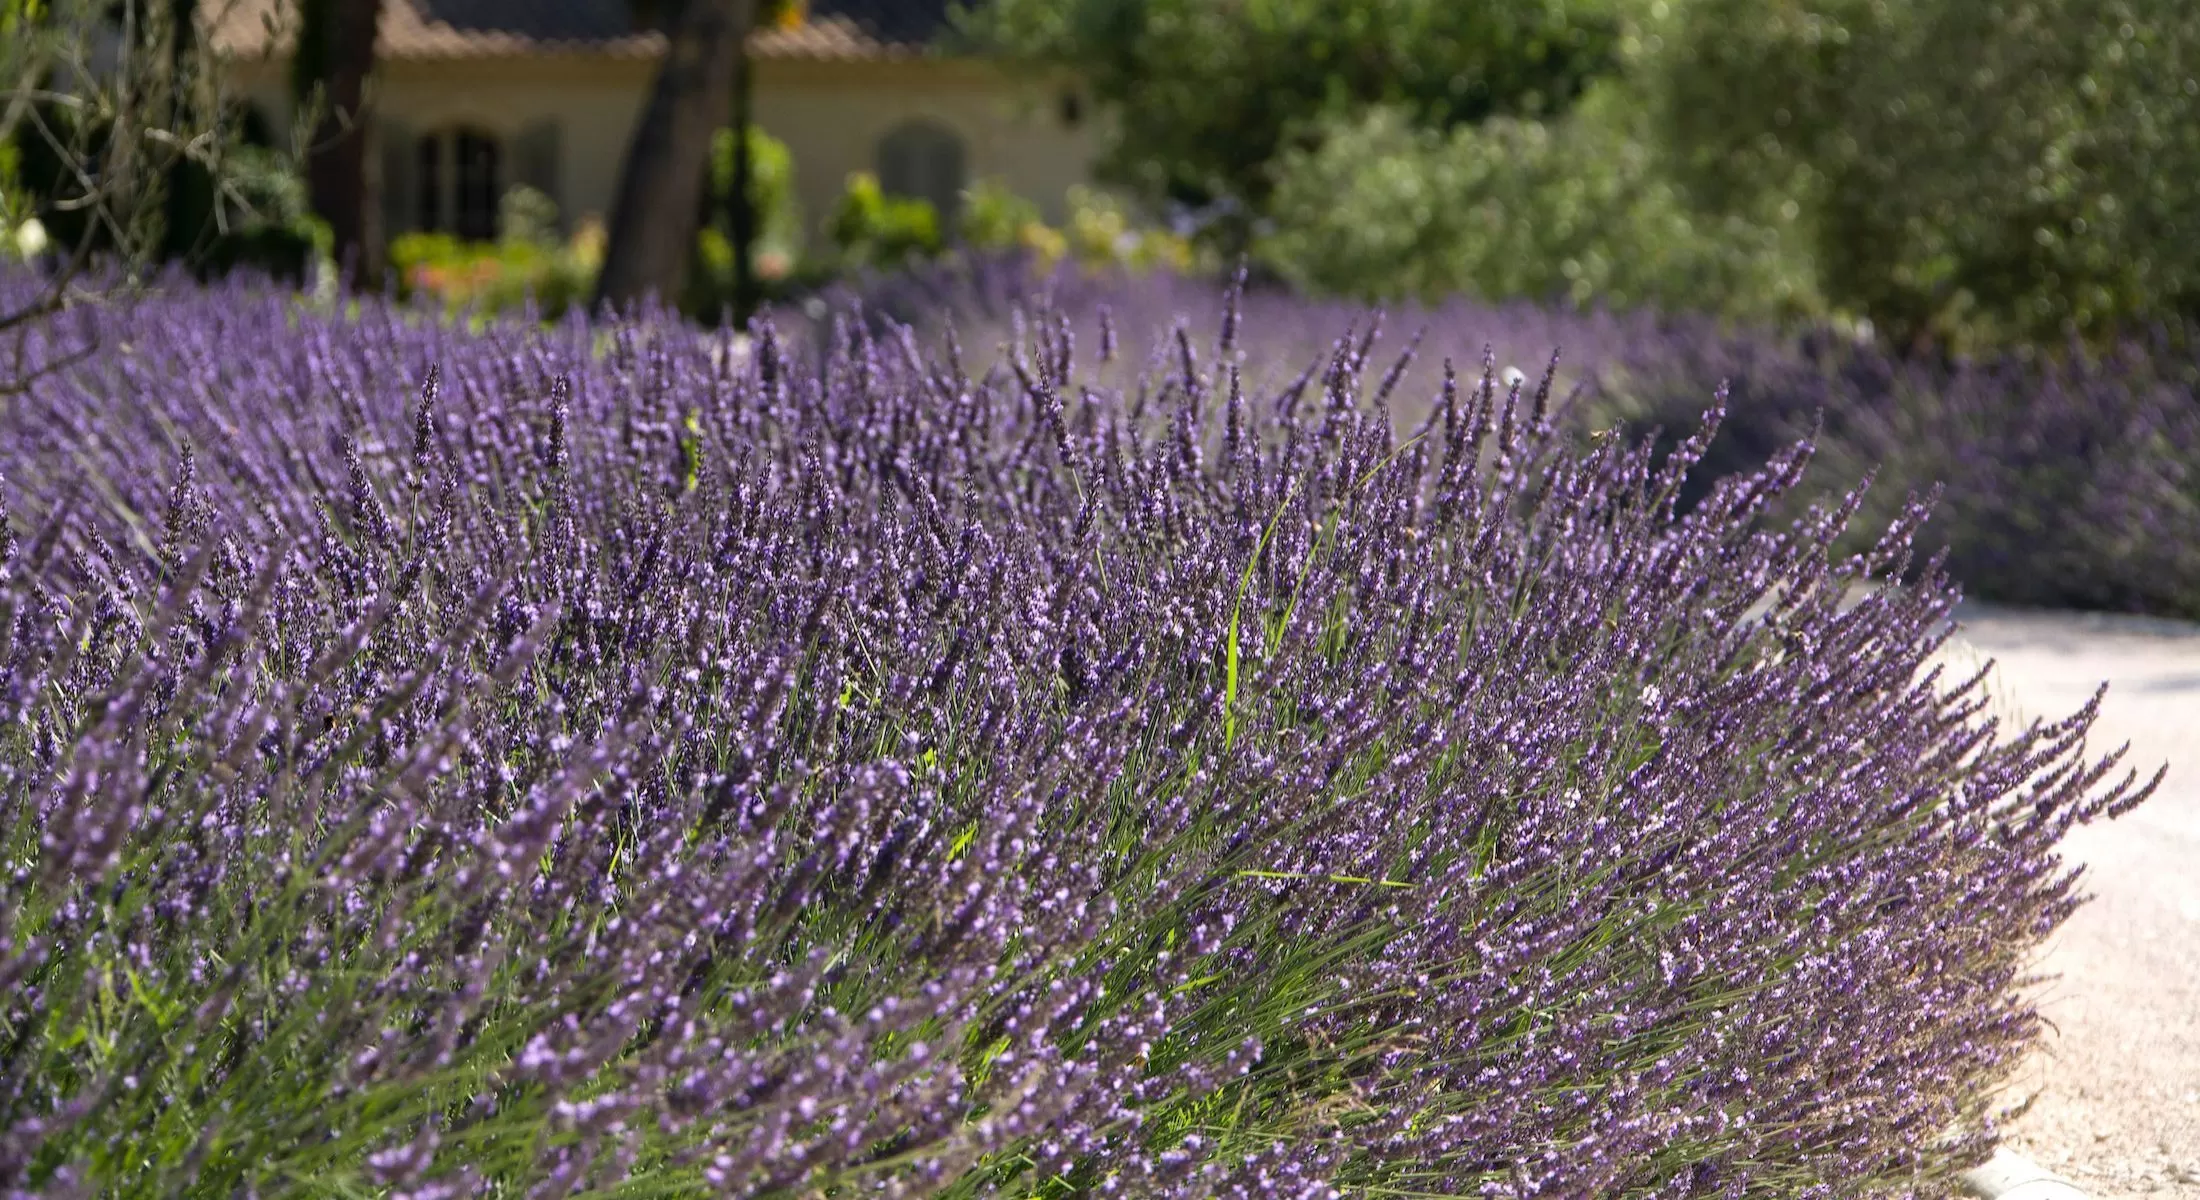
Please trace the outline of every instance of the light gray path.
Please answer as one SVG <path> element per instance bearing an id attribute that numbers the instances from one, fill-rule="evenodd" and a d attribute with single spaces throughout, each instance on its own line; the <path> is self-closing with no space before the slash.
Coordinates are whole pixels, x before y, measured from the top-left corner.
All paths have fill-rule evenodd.
<path id="1" fill-rule="evenodd" d="M 2102 679 L 2112 684 L 2094 740 L 2101 751 L 2130 740 L 2132 762 L 2150 772 L 2165 760 L 2171 765 L 2161 793 L 2123 819 L 2075 830 L 2066 844 L 2069 857 L 2087 868 L 2080 888 L 2094 897 L 2050 942 L 2040 968 L 2061 976 L 2041 989 L 2042 1010 L 2057 1028 L 2011 1091 L 2011 1101 L 2037 1092 L 2035 1107 L 2009 1129 L 2014 1147 L 2084 1185 L 2098 1200 L 2200 1200 L 2200 627 L 2142 620 L 2020 612 L 1965 606 L 1957 656 L 1995 659 L 1994 691 L 2008 716 L 2059 718 L 2082 704 Z"/>

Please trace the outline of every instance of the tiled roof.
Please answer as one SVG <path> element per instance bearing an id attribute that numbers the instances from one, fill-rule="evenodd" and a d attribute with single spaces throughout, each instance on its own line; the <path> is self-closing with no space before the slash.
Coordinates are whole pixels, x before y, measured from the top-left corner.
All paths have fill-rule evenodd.
<path id="1" fill-rule="evenodd" d="M 637 27 L 629 0 L 383 0 L 376 56 L 391 60 L 437 60 L 503 58 L 548 54 L 654 59 L 666 46 L 661 34 Z M 801 22 L 759 29 L 751 35 L 750 50 L 758 58 L 860 61 L 913 56 L 922 52 L 947 26 L 947 0 L 809 0 Z M 204 0 L 214 49 L 240 58 L 287 53 L 296 20 L 295 0 Z"/>

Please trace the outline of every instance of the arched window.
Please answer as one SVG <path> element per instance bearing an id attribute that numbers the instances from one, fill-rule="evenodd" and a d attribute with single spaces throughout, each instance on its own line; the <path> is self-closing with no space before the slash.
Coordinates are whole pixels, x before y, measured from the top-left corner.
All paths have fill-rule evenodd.
<path id="1" fill-rule="evenodd" d="M 966 158 L 963 140 L 954 130 L 938 122 L 921 118 L 898 125 L 881 138 L 877 148 L 877 174 L 883 192 L 931 201 L 945 222 L 953 220 L 965 185 Z"/>
<path id="2" fill-rule="evenodd" d="M 503 190 L 501 146 L 495 136 L 475 128 L 462 126 L 434 132 L 420 138 L 416 147 L 417 228 L 428 232 L 450 232 L 465 240 L 491 240 L 497 235 L 498 202 Z"/>

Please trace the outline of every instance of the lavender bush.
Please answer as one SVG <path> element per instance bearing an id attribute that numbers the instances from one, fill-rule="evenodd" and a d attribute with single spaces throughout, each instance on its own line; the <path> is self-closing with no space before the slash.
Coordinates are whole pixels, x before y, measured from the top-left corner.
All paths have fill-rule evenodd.
<path id="1" fill-rule="evenodd" d="M 1762 515 L 1802 475 L 1804 446 L 1675 510 L 1718 413 L 1678 452 L 1567 437 L 1551 391 L 1441 366 L 1426 398 L 1346 328 L 1309 375 L 1253 387 L 1256 306 L 1127 358 L 1095 324 L 1040 310 L 998 355 L 849 320 L 810 350 L 764 327 L 748 354 L 668 320 L 467 332 L 373 305 L 347 320 L 238 284 L 98 313 L 100 354 L 0 414 L 8 519 L 0 602 L 0 1185 L 13 1194 L 722 1194 L 746 1196 L 1936 1195 L 1991 1142 L 1993 1092 L 2039 1025 L 2015 989 L 2027 954 L 2077 903 L 2056 839 L 2145 795 L 2083 746 L 2092 712 L 2014 732 L 1984 718 L 1981 685 L 1930 668 L 1954 595 L 1935 569 L 1845 607 L 1853 585 L 1902 571 L 1922 510 L 1913 505 L 1860 556 L 1831 554 L 1860 496 L 1780 524 Z"/>
<path id="2" fill-rule="evenodd" d="M 1685 512 L 1723 476 L 1759 470 L 1799 440 L 1812 440 L 1820 462 L 1815 481 L 1788 494 L 1776 513 L 1795 518 L 1812 502 L 1838 503 L 1843 488 L 1869 474 L 1879 480 L 1840 551 L 1862 551 L 1901 511 L 1907 494 L 1943 489 L 1933 520 L 1921 533 L 1921 558 L 1946 549 L 1948 572 L 1974 598 L 2041 607 L 2093 608 L 2200 619 L 2200 369 L 2191 353 L 2192 333 L 2160 330 L 2095 351 L 2079 345 L 1978 359 L 1903 360 L 1879 346 L 1819 328 L 1792 333 L 1740 328 L 1704 316 L 1559 311 L 1518 304 L 1487 307 L 1458 301 L 1394 310 L 1390 323 L 1453 346 L 1492 347 L 1497 361 L 1530 371 L 1557 345 L 1567 351 L 1560 389 L 1582 393 L 1574 410 L 1580 430 L 1655 432 L 1661 454 L 1691 436 L 1708 394 L 1725 387 L 1727 418 L 1681 493 Z M 869 280 L 846 297 L 891 320 L 938 328 L 945 313 L 988 329 L 1005 328 L 1011 308 L 1033 288 L 1029 268 L 995 259 Z M 1172 313 L 1190 310 L 1193 329 L 1212 336 L 1214 305 L 1200 303 L 1207 284 L 1161 276 L 1133 279 L 1059 272 L 1041 284 L 1064 308 L 1089 315 L 1106 311 L 1139 336 L 1168 330 Z M 1292 373 L 1321 362 L 1334 331 L 1369 314 L 1346 303 L 1307 302 L 1276 291 L 1247 297 L 1249 369 L 1266 368 L 1263 383 L 1286 386 Z M 1407 373 L 1399 394 L 1410 407 L 1438 390 L 1431 362 Z"/>
<path id="3" fill-rule="evenodd" d="M 1673 321 L 1664 335 L 1637 341 L 1625 366 L 1598 381 L 1600 399 L 1610 412 L 1649 424 L 1677 424 L 1691 411 L 1690 393 L 1706 378 L 1732 381 L 1732 418 L 1704 476 L 1755 468 L 1787 442 L 1814 431 L 1824 465 L 1837 475 L 1873 471 L 1895 485 L 1864 511 L 1866 525 L 1895 515 L 1888 493 L 1939 486 L 1945 493 L 1922 545 L 1947 551 L 1947 570 L 1974 596 L 2013 604 L 2200 617 L 2200 381 L 2189 353 L 2163 332 L 2095 352 L 2075 345 L 2058 352 L 1940 361 L 1899 361 L 1876 347 L 1818 335 L 1789 338 L 1725 333 L 1695 321 Z"/>

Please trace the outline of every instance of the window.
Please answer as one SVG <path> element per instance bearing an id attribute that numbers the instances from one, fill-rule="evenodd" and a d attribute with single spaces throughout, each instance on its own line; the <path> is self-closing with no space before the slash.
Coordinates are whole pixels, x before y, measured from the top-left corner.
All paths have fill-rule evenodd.
<path id="1" fill-rule="evenodd" d="M 417 142 L 416 160 L 417 228 L 427 232 L 450 232 L 465 240 L 490 240 L 496 236 L 499 199 L 502 193 L 500 144 L 494 136 L 477 129 L 462 127 L 425 135 Z"/>
<path id="2" fill-rule="evenodd" d="M 432 135 L 419 140 L 416 179 L 419 190 L 416 215 L 416 228 L 425 232 L 444 230 L 443 169 L 445 138 Z"/>
<path id="3" fill-rule="evenodd" d="M 952 223 L 965 185 L 965 149 L 962 139 L 952 129 L 938 122 L 919 118 L 895 127 L 880 140 L 877 151 L 877 176 L 885 193 L 928 200 L 939 212 L 944 222 Z"/>
<path id="4" fill-rule="evenodd" d="M 499 182 L 499 146 L 486 135 L 462 130 L 456 134 L 454 150 L 456 161 L 456 233 L 467 240 L 490 240 L 497 236 L 498 203 L 502 192 Z"/>

